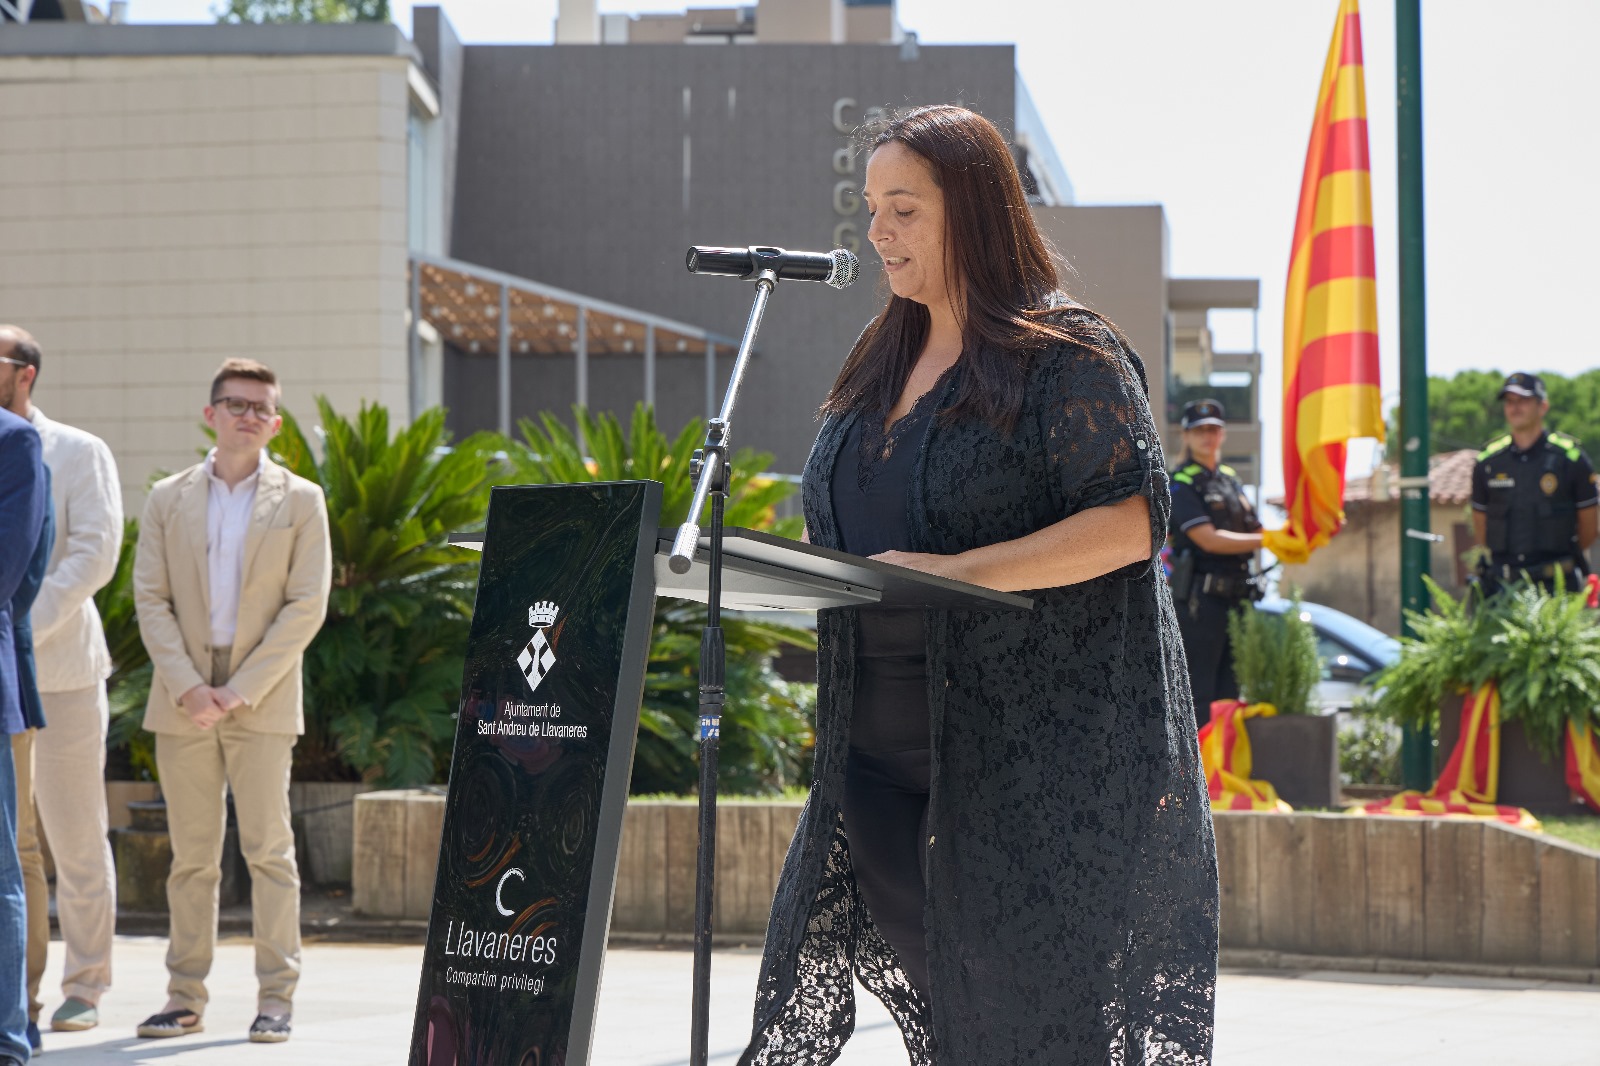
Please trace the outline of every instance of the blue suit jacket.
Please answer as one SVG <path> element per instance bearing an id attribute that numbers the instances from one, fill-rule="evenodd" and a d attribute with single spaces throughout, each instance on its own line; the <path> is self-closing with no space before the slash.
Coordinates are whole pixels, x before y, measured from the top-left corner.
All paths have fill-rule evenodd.
<path id="1" fill-rule="evenodd" d="M 45 466 L 45 518 L 27 571 L 11 603 L 20 700 L 24 724 L 28 728 L 45 728 L 46 721 L 38 688 L 31 621 L 31 608 L 44 581 L 52 551 L 55 533 L 55 518 L 51 494 L 52 476 L 49 466 Z"/>
<path id="2" fill-rule="evenodd" d="M 48 509 L 47 484 L 40 438 L 30 422 L 0 408 L 0 733 L 18 733 L 27 727 L 20 695 L 12 600 L 23 589 L 34 560 Z"/>

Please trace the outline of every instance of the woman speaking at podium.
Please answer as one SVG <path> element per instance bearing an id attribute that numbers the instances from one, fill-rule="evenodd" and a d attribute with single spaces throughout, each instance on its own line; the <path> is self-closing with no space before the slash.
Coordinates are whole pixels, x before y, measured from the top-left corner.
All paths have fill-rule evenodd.
<path id="1" fill-rule="evenodd" d="M 1004 591 L 1029 590 L 1037 609 L 902 611 L 842 608 L 820 612 L 815 783 L 785 862 L 769 925 L 752 1040 L 742 1064 L 832 1063 L 854 1026 L 853 977 L 881 998 L 900 1025 L 913 1065 L 1207 1063 L 1211 1057 L 1218 912 L 1216 859 L 1184 660 L 1171 601 L 1155 558 L 1166 533 L 1169 497 L 1159 435 L 1147 402 L 1143 368 L 1114 325 L 1065 299 L 1005 142 L 988 120 L 960 107 L 932 106 L 901 114 L 871 131 L 864 193 L 891 297 L 850 351 L 822 410 L 823 423 L 803 475 L 803 502 L 811 542 Z"/>

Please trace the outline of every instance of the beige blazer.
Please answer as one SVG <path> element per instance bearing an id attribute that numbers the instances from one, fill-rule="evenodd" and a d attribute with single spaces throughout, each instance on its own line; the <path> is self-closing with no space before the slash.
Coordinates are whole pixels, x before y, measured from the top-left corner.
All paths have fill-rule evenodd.
<path id="1" fill-rule="evenodd" d="M 246 703 L 230 714 L 245 728 L 265 733 L 298 735 L 304 731 L 301 670 L 304 651 L 324 623 L 331 581 L 331 555 L 323 489 L 264 458 L 245 543 L 239 609 L 228 684 Z M 210 683 L 211 663 L 207 523 L 209 483 L 202 463 L 158 482 L 151 491 L 141 521 L 134 568 L 134 593 L 142 637 L 155 667 L 143 726 L 156 733 L 199 734 L 182 709 L 178 699 L 193 686 Z"/>

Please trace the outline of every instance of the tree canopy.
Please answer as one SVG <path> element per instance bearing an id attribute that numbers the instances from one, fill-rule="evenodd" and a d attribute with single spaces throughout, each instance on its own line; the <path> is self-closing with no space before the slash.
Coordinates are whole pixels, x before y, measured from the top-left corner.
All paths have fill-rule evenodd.
<path id="1" fill-rule="evenodd" d="M 227 0 L 225 5 L 213 11 L 219 23 L 245 24 L 296 23 L 321 23 L 390 22 L 391 16 L 389 0 Z"/>
<path id="2" fill-rule="evenodd" d="M 1496 395 L 1507 376 L 1498 370 L 1467 370 L 1450 377 L 1429 377 L 1429 426 L 1431 451 L 1436 454 L 1466 448 L 1478 449 L 1507 430 L 1502 409 Z M 1549 393 L 1550 409 L 1545 422 L 1550 429 L 1563 431 L 1581 441 L 1592 458 L 1600 447 L 1600 367 L 1571 377 L 1552 372 L 1540 372 Z M 1391 454 L 1398 445 L 1398 405 L 1389 412 L 1388 429 Z"/>

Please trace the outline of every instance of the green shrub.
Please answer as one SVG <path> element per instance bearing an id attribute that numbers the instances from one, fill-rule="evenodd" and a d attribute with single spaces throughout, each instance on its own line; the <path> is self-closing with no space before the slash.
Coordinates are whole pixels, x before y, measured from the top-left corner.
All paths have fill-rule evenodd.
<path id="1" fill-rule="evenodd" d="M 1342 783 L 1352 785 L 1402 785 L 1400 754 L 1401 733 L 1394 721 L 1376 704 L 1363 700 L 1354 705 L 1348 722 L 1342 723 L 1338 735 L 1339 764 Z"/>
<path id="2" fill-rule="evenodd" d="M 1321 670 L 1314 627 L 1302 614 L 1297 596 L 1288 610 L 1280 615 L 1258 610 L 1250 603 L 1244 604 L 1230 616 L 1228 623 L 1235 673 L 1244 700 L 1249 703 L 1267 703 L 1273 705 L 1279 714 L 1304 714 L 1310 711 L 1310 694 L 1318 682 Z"/>
<path id="3" fill-rule="evenodd" d="M 1485 601 L 1472 591 L 1458 601 L 1429 580 L 1432 607 L 1424 612 L 1406 612 L 1414 636 L 1401 638 L 1401 657 L 1375 679 L 1385 711 L 1403 722 L 1436 725 L 1439 706 L 1446 697 L 1470 691 L 1493 679 L 1499 685 L 1502 721 L 1521 721 L 1532 746 L 1548 759 L 1561 754 L 1567 721 L 1600 725 L 1600 617 L 1585 606 L 1584 591 L 1548 591 L 1532 583 L 1520 583 Z"/>
<path id="4" fill-rule="evenodd" d="M 1433 607 L 1423 612 L 1407 611 L 1406 616 L 1412 635 L 1400 637 L 1400 656 L 1376 676 L 1373 684 L 1384 712 L 1397 721 L 1416 726 L 1436 727 L 1440 703 L 1445 697 L 1482 684 L 1492 675 L 1493 616 L 1467 597 L 1458 602 L 1429 577 L 1424 577 Z"/>
<path id="5" fill-rule="evenodd" d="M 1492 599 L 1487 613 L 1496 624 L 1492 638 L 1491 666 L 1502 699 L 1502 720 L 1521 722 L 1532 746 L 1548 759 L 1558 758 L 1564 750 L 1567 722 L 1600 726 L 1600 626 L 1582 591 L 1551 593 L 1534 584 L 1520 584 Z"/>

